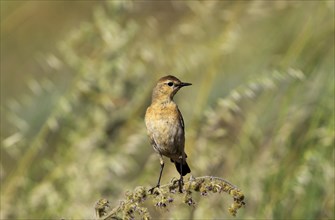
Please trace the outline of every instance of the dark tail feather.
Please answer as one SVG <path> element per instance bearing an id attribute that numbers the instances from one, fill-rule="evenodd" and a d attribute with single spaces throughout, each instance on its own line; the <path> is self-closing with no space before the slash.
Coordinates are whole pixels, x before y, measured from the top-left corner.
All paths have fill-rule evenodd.
<path id="1" fill-rule="evenodd" d="M 176 167 L 176 168 L 180 175 L 184 176 L 189 173 L 191 172 L 191 171 L 186 161 L 185 161 L 184 165 L 183 163 L 181 168 L 181 163 L 177 162 L 174 161 L 174 163 Z"/>

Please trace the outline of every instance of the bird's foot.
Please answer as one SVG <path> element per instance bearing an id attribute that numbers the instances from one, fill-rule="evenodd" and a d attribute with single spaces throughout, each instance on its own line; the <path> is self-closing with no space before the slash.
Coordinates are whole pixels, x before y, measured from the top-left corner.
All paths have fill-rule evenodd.
<path id="1" fill-rule="evenodd" d="M 152 194 L 153 194 L 155 189 L 160 187 L 160 185 L 156 185 L 156 186 L 148 190 L 149 193 Z"/>

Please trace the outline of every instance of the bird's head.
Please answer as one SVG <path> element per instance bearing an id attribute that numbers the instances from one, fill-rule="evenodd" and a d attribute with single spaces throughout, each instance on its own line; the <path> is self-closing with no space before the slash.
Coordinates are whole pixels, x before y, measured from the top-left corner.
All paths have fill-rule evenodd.
<path id="1" fill-rule="evenodd" d="M 161 102 L 167 101 L 171 101 L 176 93 L 177 93 L 179 89 L 185 86 L 189 86 L 193 84 L 190 83 L 182 82 L 177 78 L 175 76 L 169 75 L 167 76 L 165 76 L 159 79 L 153 91 L 152 97 L 153 101 L 163 101 Z"/>

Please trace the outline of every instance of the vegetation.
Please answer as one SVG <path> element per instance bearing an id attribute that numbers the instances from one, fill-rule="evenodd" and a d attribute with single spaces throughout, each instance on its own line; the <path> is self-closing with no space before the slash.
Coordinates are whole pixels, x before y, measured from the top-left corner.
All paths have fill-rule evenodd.
<path id="1" fill-rule="evenodd" d="M 186 151 L 193 176 L 218 176 L 230 181 L 244 192 L 246 205 L 237 213 L 237 218 L 284 219 L 334 219 L 334 144 L 335 140 L 334 89 L 334 1 L 183 1 L 143 2 L 110 1 L 95 9 L 94 18 L 73 30 L 66 39 L 60 40 L 58 53 L 46 55 L 43 70 L 62 74 L 62 81 L 51 81 L 48 77 L 35 79 L 28 84 L 33 93 L 23 99 L 9 103 L 5 118 L 12 124 L 7 130 L 12 134 L 2 140 L 1 147 L 1 219 L 36 218 L 95 218 L 95 202 L 102 198 L 108 198 L 110 207 L 117 207 L 127 191 L 153 186 L 158 176 L 159 162 L 148 141 L 143 120 L 145 110 L 150 102 L 151 90 L 157 79 L 164 75 L 172 74 L 184 81 L 191 82 L 192 86 L 178 93 L 176 100 L 184 117 L 186 128 Z M 144 202 L 147 211 L 153 218 L 206 219 L 231 217 L 227 210 L 231 201 L 228 195 L 212 195 L 208 198 L 193 194 L 196 204 L 191 206 L 183 204 L 183 197 L 177 197 L 168 210 L 155 207 L 154 203 Z M 172 164 L 167 163 L 161 183 L 167 183 L 177 175 Z"/>
<path id="2" fill-rule="evenodd" d="M 110 208 L 110 202 L 106 199 L 100 199 L 95 206 L 96 214 L 97 218 L 104 219 L 132 219 L 136 218 L 147 219 L 151 218 L 147 208 L 143 207 L 143 203 L 149 198 L 153 201 L 156 207 L 165 209 L 175 201 L 176 193 L 183 196 L 182 202 L 193 207 L 196 205 L 192 194 L 199 192 L 201 196 L 206 196 L 210 193 L 220 193 L 224 192 L 227 193 L 233 197 L 233 202 L 228 209 L 229 213 L 233 216 L 236 216 L 237 210 L 245 205 L 244 196 L 240 189 L 223 179 L 216 177 L 204 176 L 202 177 L 192 178 L 183 185 L 183 192 L 179 191 L 180 184 L 178 179 L 174 179 L 171 183 L 162 186 L 158 188 L 152 188 L 153 192 L 144 187 L 138 187 L 132 192 L 127 192 L 125 200 L 120 201 L 120 204 L 115 208 Z"/>

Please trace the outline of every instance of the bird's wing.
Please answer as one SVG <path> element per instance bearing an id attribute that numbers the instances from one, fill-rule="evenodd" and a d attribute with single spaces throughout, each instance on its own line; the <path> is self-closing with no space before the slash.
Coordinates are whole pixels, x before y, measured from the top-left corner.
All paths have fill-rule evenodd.
<path id="1" fill-rule="evenodd" d="M 184 131 L 185 127 L 183 117 L 179 109 L 180 108 L 177 108 L 178 112 L 179 120 L 181 125 Z"/>
<path id="2" fill-rule="evenodd" d="M 183 130 L 183 133 L 184 133 L 185 130 L 185 127 L 183 117 L 178 107 L 177 107 L 179 119 L 181 126 Z M 183 136 L 182 146 L 183 152 L 184 150 L 184 145 L 185 139 L 184 134 L 182 136 Z M 187 157 L 187 156 L 185 152 L 184 153 L 186 159 Z"/>

